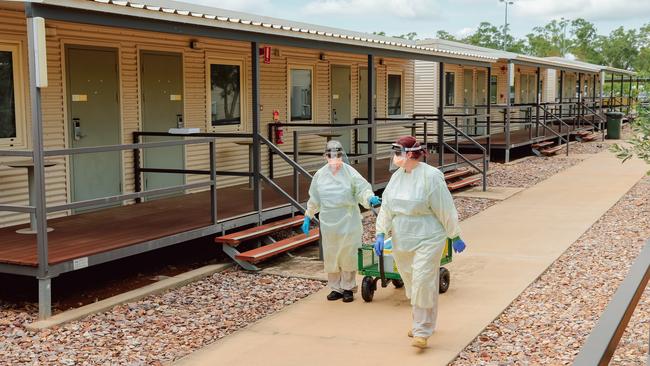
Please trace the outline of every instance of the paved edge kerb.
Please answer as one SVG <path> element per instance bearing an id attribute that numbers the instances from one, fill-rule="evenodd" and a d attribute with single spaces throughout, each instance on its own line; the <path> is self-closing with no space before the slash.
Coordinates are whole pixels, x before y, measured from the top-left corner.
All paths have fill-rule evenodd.
<path id="1" fill-rule="evenodd" d="M 174 276 L 143 287 L 120 294 L 114 296 L 100 301 L 77 308 L 62 312 L 47 319 L 34 322 L 25 325 L 26 329 L 32 331 L 38 331 L 61 325 L 68 322 L 80 319 L 87 316 L 105 311 L 122 304 L 139 300 L 147 296 L 157 294 L 170 289 L 178 288 L 216 273 L 221 272 L 233 266 L 230 263 L 209 265 Z"/>

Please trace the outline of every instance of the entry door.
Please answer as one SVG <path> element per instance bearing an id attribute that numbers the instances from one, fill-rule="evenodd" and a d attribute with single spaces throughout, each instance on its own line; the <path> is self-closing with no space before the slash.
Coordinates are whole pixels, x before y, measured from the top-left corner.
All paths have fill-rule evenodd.
<path id="1" fill-rule="evenodd" d="M 485 71 L 477 71 L 476 78 L 476 90 L 477 88 L 476 97 L 476 105 L 486 106 L 488 101 L 487 98 L 487 92 L 486 75 Z M 476 130 L 476 134 L 484 134 L 486 129 L 485 123 L 487 119 L 482 118 L 478 120 L 482 122 Z M 483 108 L 478 110 L 478 114 L 483 114 L 487 113 L 487 108 Z"/>
<path id="2" fill-rule="evenodd" d="M 359 71 L 359 101 L 358 99 L 359 113 L 358 111 L 359 118 L 368 118 L 367 110 L 368 112 L 368 72 L 367 68 L 360 68 Z M 365 129 L 359 129 L 359 140 L 367 141 L 368 131 Z M 377 105 L 376 96 L 377 81 L 376 76 L 376 68 L 375 73 L 374 91 L 373 95 L 375 102 L 375 107 L 374 111 L 376 117 L 376 109 Z M 367 153 L 367 144 L 361 144 L 359 153 L 363 154 Z M 362 124 L 368 121 L 361 121 Z"/>
<path id="3" fill-rule="evenodd" d="M 350 67 L 333 65 L 331 68 L 331 116 L 333 124 L 352 124 L 351 113 L 351 72 Z M 340 134 L 343 135 L 338 138 L 348 153 L 350 152 L 351 132 L 347 131 Z"/>
<path id="4" fill-rule="evenodd" d="M 143 132 L 168 132 L 170 128 L 183 127 L 183 93 L 182 70 L 182 56 L 178 54 L 143 52 L 141 56 L 141 76 Z M 184 169 L 184 149 L 182 145 L 177 146 L 144 149 L 144 167 L 149 168 L 172 169 Z M 180 185 L 184 184 L 185 178 L 183 174 L 161 173 L 144 173 L 144 189 L 149 190 Z M 173 140 L 178 141 L 180 137 L 144 137 L 144 142 L 166 141 Z"/>
<path id="5" fill-rule="evenodd" d="M 73 47 L 67 47 L 66 52 L 67 78 L 67 95 L 69 110 L 69 139 L 71 148 L 78 148 L 120 144 L 120 121 L 118 68 L 116 50 L 102 49 L 88 49 Z M 70 155 L 71 171 L 71 192 L 73 202 L 111 196 L 121 194 L 121 155 L 119 151 Z"/>

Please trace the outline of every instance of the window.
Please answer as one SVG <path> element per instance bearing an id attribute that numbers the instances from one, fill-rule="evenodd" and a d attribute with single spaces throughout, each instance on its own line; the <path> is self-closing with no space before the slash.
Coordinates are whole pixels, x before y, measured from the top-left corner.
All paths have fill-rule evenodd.
<path id="1" fill-rule="evenodd" d="M 493 104 L 497 104 L 498 102 L 498 77 L 493 75 L 492 75 L 490 79 L 490 103 Z"/>
<path id="2" fill-rule="evenodd" d="M 312 69 L 291 69 L 290 74 L 291 83 L 290 96 L 290 101 L 291 121 L 307 121 L 312 120 Z"/>
<path id="3" fill-rule="evenodd" d="M 528 102 L 528 88 L 529 82 L 528 84 L 529 75 L 525 74 L 521 74 L 520 77 L 520 84 L 519 86 L 520 90 L 520 94 L 519 103 L 523 104 Z"/>
<path id="4" fill-rule="evenodd" d="M 241 65 L 215 64 L 210 64 L 210 70 L 211 92 L 211 120 L 212 126 L 233 125 L 239 125 L 241 122 Z"/>
<path id="5" fill-rule="evenodd" d="M 402 95 L 402 86 L 401 75 L 392 75 L 388 74 L 388 87 L 387 85 L 388 92 L 388 115 L 401 115 L 402 113 L 401 107 Z"/>
<path id="6" fill-rule="evenodd" d="M 449 106 L 453 106 L 455 102 L 455 74 L 452 72 L 446 72 L 445 75 L 445 105 Z"/>
<path id="7" fill-rule="evenodd" d="M 0 139 L 15 139 L 17 136 L 17 126 L 14 76 L 15 78 L 14 67 L 13 52 L 10 51 L 0 50 Z"/>

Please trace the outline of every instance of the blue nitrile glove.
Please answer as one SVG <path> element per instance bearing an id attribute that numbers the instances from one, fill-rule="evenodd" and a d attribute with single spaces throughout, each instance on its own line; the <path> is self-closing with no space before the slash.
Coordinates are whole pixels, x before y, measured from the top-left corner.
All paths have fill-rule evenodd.
<path id="1" fill-rule="evenodd" d="M 463 252 L 466 247 L 466 245 L 462 239 L 459 237 L 452 239 L 452 245 L 453 249 L 456 253 L 460 253 Z"/>
<path id="2" fill-rule="evenodd" d="M 376 241 L 373 247 L 377 256 L 381 256 L 383 252 L 384 246 L 384 234 L 381 233 L 376 235 Z"/>
<path id="3" fill-rule="evenodd" d="M 381 198 L 377 196 L 373 196 L 369 198 L 369 202 L 370 206 L 375 207 L 381 205 Z"/>
<path id="4" fill-rule="evenodd" d="M 310 219 L 307 215 L 306 217 L 305 215 L 303 224 L 301 228 L 304 234 L 307 235 L 309 234 L 310 223 Z"/>

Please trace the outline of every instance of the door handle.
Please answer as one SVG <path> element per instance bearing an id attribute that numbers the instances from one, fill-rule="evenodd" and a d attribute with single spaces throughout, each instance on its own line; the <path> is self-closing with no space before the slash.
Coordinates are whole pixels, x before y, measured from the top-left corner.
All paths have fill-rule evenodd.
<path id="1" fill-rule="evenodd" d="M 80 118 L 73 118 L 74 138 L 74 140 L 78 141 L 82 138 L 86 136 L 81 133 L 81 131 Z"/>

